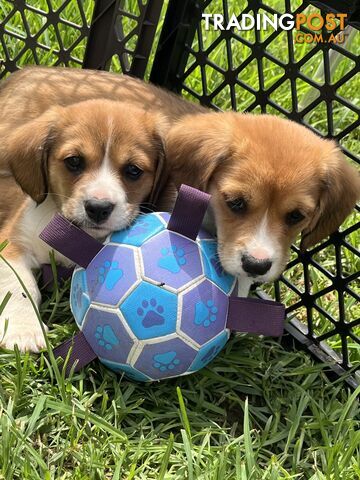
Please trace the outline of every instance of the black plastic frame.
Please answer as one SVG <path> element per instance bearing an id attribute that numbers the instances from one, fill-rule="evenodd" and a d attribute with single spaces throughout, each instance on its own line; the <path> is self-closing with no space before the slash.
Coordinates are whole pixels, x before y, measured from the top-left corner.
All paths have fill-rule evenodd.
<path id="1" fill-rule="evenodd" d="M 55 34 L 58 45 L 58 49 L 53 52 L 56 60 L 53 64 L 54 66 L 61 65 L 67 66 L 71 63 L 81 66 L 82 60 L 73 55 L 73 52 L 80 43 L 89 36 L 89 28 L 82 3 L 78 3 L 79 11 L 81 19 L 81 24 L 77 24 L 64 18 L 64 12 L 73 0 L 64 0 L 61 6 L 56 10 L 51 9 L 51 0 L 47 2 L 47 11 L 31 6 L 30 2 L 11 0 L 6 0 L 8 5 L 13 4 L 13 8 L 0 24 L 0 46 L 3 52 L 0 62 L 0 79 L 9 73 L 13 72 L 18 69 L 18 62 L 25 55 L 30 52 L 36 64 L 41 64 L 41 52 L 51 53 L 51 48 L 40 40 L 42 36 L 50 27 Z M 72 29 L 77 32 L 78 36 L 70 46 L 64 46 L 63 39 L 60 30 L 60 26 L 64 26 Z M 15 14 L 19 14 L 25 31 L 25 38 L 22 33 L 9 28 L 8 25 Z M 27 14 L 38 16 L 43 20 L 43 24 L 36 33 L 32 33 Z M 5 35 L 11 38 L 13 42 L 21 42 L 24 44 L 15 55 L 10 52 L 7 43 L 5 39 Z"/>
<path id="2" fill-rule="evenodd" d="M 136 0 L 137 10 L 136 14 L 128 10 L 126 0 L 91 0 L 93 5 L 93 13 L 91 22 L 86 18 L 83 0 L 64 0 L 59 8 L 55 9 L 51 0 L 46 1 L 47 9 L 43 10 L 32 6 L 30 1 L 5 0 L 10 11 L 0 23 L 0 54 L 2 52 L 0 64 L 0 78 L 18 69 L 18 64 L 22 57 L 31 51 L 34 63 L 38 64 L 42 63 L 39 51 L 53 54 L 54 60 L 50 63 L 55 66 L 80 66 L 93 69 L 109 69 L 114 56 L 118 57 L 122 73 L 142 78 L 144 77 L 154 40 L 164 0 Z M 71 28 L 78 36 L 69 47 L 64 44 L 59 25 Z M 81 18 L 80 25 L 63 17 L 67 7 L 76 5 Z M 42 35 L 50 30 L 55 33 L 57 46 L 52 53 L 51 47 L 42 41 Z M 24 33 L 8 27 L 15 14 L 20 15 Z M 42 24 L 35 33 L 31 31 L 31 26 L 28 18 L 29 14 L 37 16 L 41 19 Z M 12 43 L 17 42 L 24 43 L 14 57 L 9 50 L 6 37 L 11 39 Z M 87 40 L 85 52 L 82 58 L 77 57 L 72 53 L 85 38 Z M 124 22 L 128 22 L 128 31 L 124 31 Z"/>
<path id="3" fill-rule="evenodd" d="M 149 0 L 145 3 L 140 0 L 138 0 L 138 6 L 140 13 L 138 17 L 123 9 L 123 0 L 97 0 L 95 6 L 94 13 L 85 55 L 83 67 L 94 69 L 109 69 L 109 65 L 112 57 L 116 54 L 119 56 L 123 73 L 126 73 L 140 78 L 144 77 L 147 65 L 152 47 L 163 4 L 163 0 Z M 127 36 L 122 30 L 120 39 L 116 32 L 116 24 L 119 16 L 125 16 L 132 20 L 136 21 L 136 26 Z M 127 43 L 129 36 L 137 35 L 137 38 L 135 51 L 128 50 Z M 131 63 L 127 60 L 127 56 L 131 58 Z"/>

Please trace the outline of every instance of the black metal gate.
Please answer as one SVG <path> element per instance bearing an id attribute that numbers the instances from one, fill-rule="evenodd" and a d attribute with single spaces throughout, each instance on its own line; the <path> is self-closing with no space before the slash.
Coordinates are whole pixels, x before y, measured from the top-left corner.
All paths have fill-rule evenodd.
<path id="1" fill-rule="evenodd" d="M 212 108 L 224 106 L 228 109 L 278 114 L 304 124 L 321 135 L 336 139 L 351 162 L 359 164 L 360 126 L 359 114 L 360 96 L 359 88 L 360 64 L 359 1 L 344 1 L 312 2 L 297 0 L 241 0 L 232 2 L 228 0 L 99 0 L 43 0 L 43 8 L 33 7 L 39 1 L 11 0 L 0 2 L 0 78 L 17 69 L 20 63 L 76 66 L 119 71 L 140 77 L 148 76 L 151 65 L 150 80 Z M 337 373 L 360 365 L 360 255 L 358 247 L 360 237 L 359 206 L 352 216 L 340 230 L 310 251 L 302 254 L 294 244 L 292 257 L 284 276 L 267 292 L 286 303 L 289 322 L 287 329 L 290 335 L 323 361 L 334 360 Z M 348 14 L 345 43 L 329 43 L 330 32 L 323 31 L 323 43 L 294 44 L 294 30 L 238 32 L 233 29 L 217 31 L 215 37 L 208 38 L 201 13 L 221 13 L 226 22 L 234 12 L 239 20 L 245 12 L 270 14 L 324 12 L 334 11 Z M 300 30 L 305 34 L 312 33 L 303 25 Z M 332 33 L 340 36 L 340 25 Z M 273 8 L 274 3 L 281 6 L 280 11 Z"/>

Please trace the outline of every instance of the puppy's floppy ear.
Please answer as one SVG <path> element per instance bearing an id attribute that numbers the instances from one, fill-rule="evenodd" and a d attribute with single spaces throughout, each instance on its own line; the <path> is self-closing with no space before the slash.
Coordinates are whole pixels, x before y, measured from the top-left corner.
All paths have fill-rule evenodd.
<path id="1" fill-rule="evenodd" d="M 208 113 L 191 115 L 187 115 L 173 127 L 170 130 L 166 139 L 166 146 L 165 151 L 170 175 L 178 189 L 182 183 L 207 191 L 207 189 L 211 178 L 221 161 L 227 158 L 230 152 L 230 139 L 232 131 L 232 123 L 229 115 L 222 113 Z"/>
<path id="2" fill-rule="evenodd" d="M 15 179 L 22 189 L 38 203 L 40 203 L 45 200 L 48 188 L 47 181 L 47 160 L 49 149 L 54 138 L 55 127 L 58 109 L 51 109 L 40 116 L 18 127 L 9 134 L 1 148 L 1 154 L 6 157 L 7 162 Z"/>
<path id="3" fill-rule="evenodd" d="M 346 161 L 334 142 L 326 142 L 331 145 L 331 149 L 325 162 L 325 170 L 320 179 L 320 184 L 319 188 L 320 192 L 318 207 L 310 224 L 302 233 L 302 238 L 300 248 L 303 251 L 317 243 L 335 231 L 351 212 L 360 196 L 360 176 L 356 169 Z"/>
<path id="4" fill-rule="evenodd" d="M 154 176 L 154 180 L 152 189 L 149 195 L 148 201 L 152 206 L 156 207 L 160 196 L 167 182 L 168 176 L 168 171 L 165 159 L 165 146 L 164 144 L 166 133 L 169 127 L 165 117 L 159 114 L 155 115 L 147 112 L 145 115 L 148 127 L 150 131 L 152 145 L 156 152 L 156 168 Z"/>

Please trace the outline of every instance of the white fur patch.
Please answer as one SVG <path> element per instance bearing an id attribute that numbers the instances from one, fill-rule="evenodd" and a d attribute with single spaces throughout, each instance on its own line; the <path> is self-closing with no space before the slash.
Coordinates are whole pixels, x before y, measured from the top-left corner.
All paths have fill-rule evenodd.
<path id="1" fill-rule="evenodd" d="M 11 292 L 11 297 L 0 317 L 0 345 L 11 350 L 16 343 L 21 351 L 29 350 L 35 352 L 45 347 L 45 341 L 39 321 L 33 306 L 13 271 L 4 261 L 0 258 L 0 301 L 4 298 L 7 292 Z M 34 302 L 38 306 L 41 300 L 41 296 L 32 269 L 37 268 L 42 264 L 50 261 L 49 253 L 51 248 L 39 238 L 39 234 L 53 217 L 57 209 L 50 196 L 43 203 L 38 206 L 28 198 L 26 207 L 20 221 L 16 226 L 16 235 L 13 241 L 22 248 L 23 254 L 9 261 L 20 277 Z M 55 252 L 56 261 L 69 267 L 72 263 L 63 256 Z M 4 252 L 6 259 L 6 248 Z"/>
<path id="2" fill-rule="evenodd" d="M 247 246 L 247 253 L 255 258 L 259 260 L 272 259 L 277 249 L 270 232 L 268 226 L 268 216 L 267 212 L 266 212 L 254 234 L 252 239 Z"/>
<path id="3" fill-rule="evenodd" d="M 222 265 L 226 271 L 238 278 L 239 287 L 238 290 L 238 296 L 247 296 L 252 283 L 257 282 L 264 282 L 273 281 L 283 269 L 283 265 L 281 263 L 280 246 L 273 237 L 268 224 L 268 216 L 266 212 L 252 236 L 249 240 L 241 249 L 234 246 L 220 249 L 219 255 Z M 268 260 L 272 262 L 271 268 L 264 275 L 253 276 L 244 271 L 242 264 L 242 257 L 245 255 L 250 255 L 259 260 Z"/>
<path id="4" fill-rule="evenodd" d="M 0 258 L 0 300 L 2 300 L 8 291 L 11 293 L 10 299 L 0 317 L 0 346 L 13 350 L 15 343 L 22 352 L 28 350 L 34 352 L 38 351 L 46 346 L 44 336 L 35 310 L 29 299 L 16 276 L 4 261 Z M 10 262 L 24 283 L 31 297 L 38 307 L 41 297 L 35 278 L 32 272 L 27 258 L 24 256 Z M 47 330 L 46 325 L 43 329 Z"/>
<path id="5" fill-rule="evenodd" d="M 28 203 L 20 222 L 16 225 L 16 243 L 23 246 L 26 255 L 27 263 L 30 268 L 39 268 L 40 264 L 49 263 L 49 253 L 52 249 L 38 237 L 41 232 L 54 216 L 58 210 L 51 196 L 47 196 L 44 202 L 37 206 L 31 199 L 27 200 Z M 66 266 L 72 265 L 72 262 L 59 253 L 55 252 L 56 261 Z"/>

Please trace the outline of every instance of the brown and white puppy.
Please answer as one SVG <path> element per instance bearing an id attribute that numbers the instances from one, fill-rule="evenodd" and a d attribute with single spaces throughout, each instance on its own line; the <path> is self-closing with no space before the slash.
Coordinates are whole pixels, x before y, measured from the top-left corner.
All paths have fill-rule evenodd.
<path id="1" fill-rule="evenodd" d="M 184 183 L 212 193 L 211 205 L 213 217 L 209 222 L 215 226 L 219 244 L 219 259 L 224 269 L 239 277 L 240 295 L 247 295 L 251 284 L 255 282 L 267 282 L 276 279 L 284 269 L 287 262 L 290 246 L 300 232 L 302 236 L 301 249 L 305 250 L 334 232 L 350 213 L 360 195 L 360 175 L 343 157 L 335 142 L 321 138 L 299 124 L 270 115 L 255 115 L 226 112 L 190 115 L 179 121 L 170 131 L 166 140 L 167 165 L 177 186 Z"/>
<path id="2" fill-rule="evenodd" d="M 123 228 L 137 215 L 140 203 L 146 201 L 154 204 L 167 177 L 163 162 L 162 139 L 168 127 L 159 112 L 166 111 L 168 118 L 177 118 L 192 111 L 202 111 L 201 107 L 189 104 L 172 94 L 130 77 L 95 71 L 71 69 L 33 67 L 16 72 L 0 84 L 0 106 L 2 115 L 0 122 L 0 240 L 8 239 L 11 243 L 3 252 L 20 275 L 35 300 L 39 303 L 40 297 L 31 269 L 48 260 L 49 249 L 36 237 L 55 212 L 60 211 L 95 236 L 102 238 L 110 231 Z M 8 291 L 14 293 L 0 319 L 0 345 L 11 348 L 16 342 L 21 350 L 37 350 L 45 344 L 42 333 L 28 300 L 24 298 L 19 283 L 4 262 L 0 262 L 0 302 Z M 26 200 L 18 184 L 34 201 Z M 4 330 L 6 318 L 9 319 L 6 336 Z M 58 257 L 61 263 L 66 263 L 66 259 Z"/>
<path id="3" fill-rule="evenodd" d="M 0 234 L 1 241 L 7 239 L 10 243 L 2 253 L 19 275 L 36 303 L 40 303 L 40 294 L 32 270 L 49 261 L 49 248 L 37 237 L 56 212 L 60 212 L 73 222 L 87 231 L 95 238 L 104 239 L 110 232 L 128 226 L 139 213 L 140 204 L 156 197 L 156 189 L 163 165 L 162 129 L 166 124 L 159 116 L 124 103 L 107 100 L 88 100 L 64 107 L 59 106 L 48 109 L 40 116 L 23 123 L 9 131 L 2 140 L 0 156 L 4 164 L 8 165 L 14 177 L 24 191 L 22 206 L 12 216 L 8 215 Z M 43 334 L 34 310 L 14 274 L 5 262 L 0 261 L 0 299 L 9 291 L 13 294 L 0 318 L 0 344 L 8 348 L 17 344 L 20 349 L 36 351 L 45 346 Z M 57 260 L 66 265 L 70 263 L 63 257 L 58 255 Z M 4 203 L 1 210 L 6 210 L 6 192 L 2 192 Z"/>

